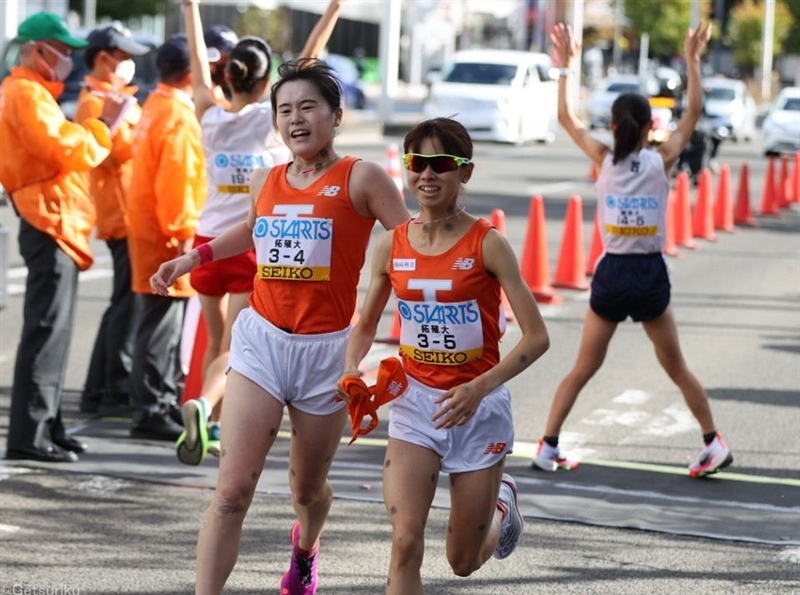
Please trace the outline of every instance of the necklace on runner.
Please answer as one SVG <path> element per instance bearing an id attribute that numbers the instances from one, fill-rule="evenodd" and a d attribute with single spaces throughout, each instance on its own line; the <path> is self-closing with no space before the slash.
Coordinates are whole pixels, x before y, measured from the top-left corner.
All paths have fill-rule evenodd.
<path id="1" fill-rule="evenodd" d="M 451 214 L 434 220 L 428 221 L 419 220 L 415 218 L 412 218 L 412 223 L 416 225 L 423 225 L 427 224 L 430 225 L 451 219 L 456 217 L 466 210 L 464 206 L 459 206 L 458 210 Z"/>
<path id="2" fill-rule="evenodd" d="M 292 171 L 289 172 L 296 175 L 300 175 L 322 170 L 322 169 L 335 162 L 339 157 L 337 154 L 334 154 L 332 158 L 326 162 L 321 163 L 317 163 L 310 167 L 301 169 L 299 167 Z"/>

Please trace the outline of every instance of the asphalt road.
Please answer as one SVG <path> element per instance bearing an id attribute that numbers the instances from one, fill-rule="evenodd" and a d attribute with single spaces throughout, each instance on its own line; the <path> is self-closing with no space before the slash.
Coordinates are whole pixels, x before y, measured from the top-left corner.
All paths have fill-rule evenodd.
<path id="1" fill-rule="evenodd" d="M 528 525 L 519 549 L 507 562 L 491 561 L 472 578 L 456 580 L 447 567 L 442 546 L 447 512 L 446 481 L 442 481 L 429 524 L 424 574 L 427 594 L 493 593 L 736 594 L 800 593 L 800 438 L 800 210 L 796 205 L 771 218 L 757 215 L 765 167 L 756 143 L 723 145 L 720 157 L 731 165 L 735 190 L 742 164 L 750 166 L 751 205 L 759 225 L 722 234 L 672 258 L 673 298 L 686 359 L 708 390 L 717 424 L 736 455 L 733 467 L 710 480 L 692 481 L 685 476 L 685 465 L 699 451 L 699 433 L 678 392 L 660 368 L 640 327 L 628 322 L 619 327 L 603 368 L 582 394 L 564 429 L 563 446 L 585 462 L 575 472 L 552 475 L 530 471 L 529 461 L 557 383 L 573 362 L 588 292 L 560 289 L 561 305 L 541 305 L 553 346 L 541 360 L 512 382 L 517 444 L 508 466 L 521 485 L 521 503 Z M 16 585 L 65 593 L 190 593 L 194 543 L 200 517 L 211 497 L 217 463 L 212 458 L 196 469 L 179 465 L 168 445 L 127 439 L 125 420 L 93 420 L 76 411 L 95 332 L 109 292 L 111 270 L 104 246 L 97 244 L 98 264 L 82 276 L 78 320 L 66 382 L 65 417 L 92 448 L 77 464 L 65 467 L 2 462 L 0 473 L 0 593 L 25 592 Z M 515 147 L 479 143 L 474 154 L 477 166 L 464 198 L 468 211 L 488 217 L 493 208 L 504 210 L 509 241 L 520 256 L 526 239 L 530 198 L 540 193 L 545 199 L 547 242 L 552 272 L 561 247 L 566 201 L 575 193 L 583 198 L 584 244 L 591 238 L 594 203 L 586 160 L 562 137 L 552 144 Z M 386 430 L 383 423 L 371 438 L 341 449 L 331 475 L 338 495 L 323 540 L 321 593 L 381 593 L 391 534 L 380 501 L 380 465 Z M 229 584 L 229 593 L 275 592 L 285 566 L 291 511 L 286 495 L 286 436 L 281 436 L 267 464 L 245 530 L 240 561 Z M 0 314 L 0 434 L 5 435 L 15 350 L 21 322 L 23 269 L 15 248 L 16 224 L 10 208 L 0 208 L 0 220 L 10 231 L 11 296 Z M 341 152 L 383 162 L 387 145 L 403 139 L 383 136 L 367 121 L 349 120 L 337 142 Z M 502 349 L 510 349 L 517 331 L 511 323 Z M 371 356 L 376 361 L 394 348 L 382 345 Z M 388 309 L 382 324 L 388 334 L 392 314 Z"/>

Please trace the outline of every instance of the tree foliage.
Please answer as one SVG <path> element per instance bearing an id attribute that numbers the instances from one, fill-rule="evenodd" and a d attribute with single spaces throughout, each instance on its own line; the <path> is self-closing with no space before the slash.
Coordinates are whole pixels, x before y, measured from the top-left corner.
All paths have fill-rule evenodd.
<path id="1" fill-rule="evenodd" d="M 266 10 L 253 7 L 249 7 L 242 13 L 234 27 L 241 36 L 250 35 L 256 36 L 268 41 L 276 56 L 280 56 L 287 52 L 291 51 L 292 31 L 289 15 L 289 10 L 285 7 L 281 6 L 272 10 Z"/>
<path id="2" fill-rule="evenodd" d="M 731 11 L 729 30 L 725 40 L 727 45 L 732 48 L 734 61 L 741 72 L 746 75 L 752 75 L 756 67 L 761 61 L 764 8 L 762 2 L 757 0 L 744 0 Z M 773 39 L 773 56 L 784 51 L 784 41 L 788 40 L 787 36 L 794 23 L 793 16 L 784 0 L 777 0 L 775 7 Z"/>
<path id="3" fill-rule="evenodd" d="M 118 20 L 124 22 L 131 18 L 145 16 L 151 16 L 165 13 L 168 4 L 168 0 L 96 0 L 96 17 L 98 20 L 105 19 Z M 69 9 L 83 16 L 85 0 L 69 0 Z"/>
<path id="4" fill-rule="evenodd" d="M 625 15 L 631 22 L 631 29 L 634 36 L 639 39 L 643 34 L 648 33 L 650 51 L 651 55 L 668 56 L 679 55 L 683 53 L 683 45 L 690 22 L 691 16 L 691 0 L 626 0 L 625 5 Z M 711 7 L 711 0 L 701 0 L 700 5 L 701 20 L 708 14 Z"/>
<path id="5" fill-rule="evenodd" d="M 791 1 L 784 4 L 792 18 L 792 22 L 783 43 L 783 48 L 786 53 L 795 54 L 800 54 L 800 2 L 795 1 Z"/>

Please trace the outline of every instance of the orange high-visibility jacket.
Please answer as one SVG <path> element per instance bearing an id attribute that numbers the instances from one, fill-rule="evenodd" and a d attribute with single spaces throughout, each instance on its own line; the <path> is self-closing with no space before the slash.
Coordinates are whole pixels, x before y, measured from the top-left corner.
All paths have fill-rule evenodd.
<path id="1" fill-rule="evenodd" d="M 143 105 L 141 119 L 136 128 L 133 152 L 133 174 L 128 194 L 129 220 L 128 246 L 132 269 L 132 288 L 134 292 L 152 294 L 149 279 L 163 262 L 178 256 L 179 243 L 194 238 L 200 212 L 206 197 L 206 178 L 200 128 L 191 99 L 184 92 L 162 83 L 152 92 Z M 195 294 L 189 283 L 189 275 L 185 275 L 172 286 L 174 297 L 188 297 Z"/>
<path id="2" fill-rule="evenodd" d="M 51 236 L 83 271 L 94 263 L 88 240 L 95 222 L 95 209 L 90 197 L 86 172 L 100 164 L 109 154 L 111 147 L 110 131 L 100 120 L 89 118 L 82 125 L 67 120 L 55 99 L 63 89 L 63 84 L 48 82 L 35 71 L 24 67 L 14 67 L 0 88 L 0 182 L 9 194 L 19 215 L 33 227 Z"/>
<path id="3" fill-rule="evenodd" d="M 94 200 L 97 214 L 97 238 L 104 240 L 123 239 L 127 237 L 127 193 L 132 173 L 132 150 L 134 135 L 134 127 L 141 117 L 141 107 L 135 102 L 127 110 L 117 129 L 113 133 L 111 155 L 89 174 L 91 194 Z M 91 118 L 98 118 L 102 112 L 105 94 L 114 89 L 113 85 L 90 76 L 86 75 L 75 113 L 75 122 L 82 123 Z M 139 89 L 134 86 L 128 86 L 118 91 L 131 96 Z"/>

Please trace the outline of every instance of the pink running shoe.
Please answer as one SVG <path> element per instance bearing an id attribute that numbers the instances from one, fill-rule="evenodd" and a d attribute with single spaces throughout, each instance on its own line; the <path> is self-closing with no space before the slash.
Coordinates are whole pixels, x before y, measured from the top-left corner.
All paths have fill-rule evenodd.
<path id="1" fill-rule="evenodd" d="M 300 523 L 296 521 L 291 530 L 292 553 L 289 570 L 282 576 L 280 595 L 315 595 L 318 583 L 317 555 L 320 543 L 315 544 L 310 557 L 306 558 L 296 554 L 300 537 Z"/>
<path id="2" fill-rule="evenodd" d="M 698 478 L 713 474 L 730 465 L 733 461 L 733 456 L 719 433 L 718 432 L 713 441 L 708 445 L 704 447 L 697 461 L 694 462 L 689 465 L 689 475 L 694 478 Z"/>

